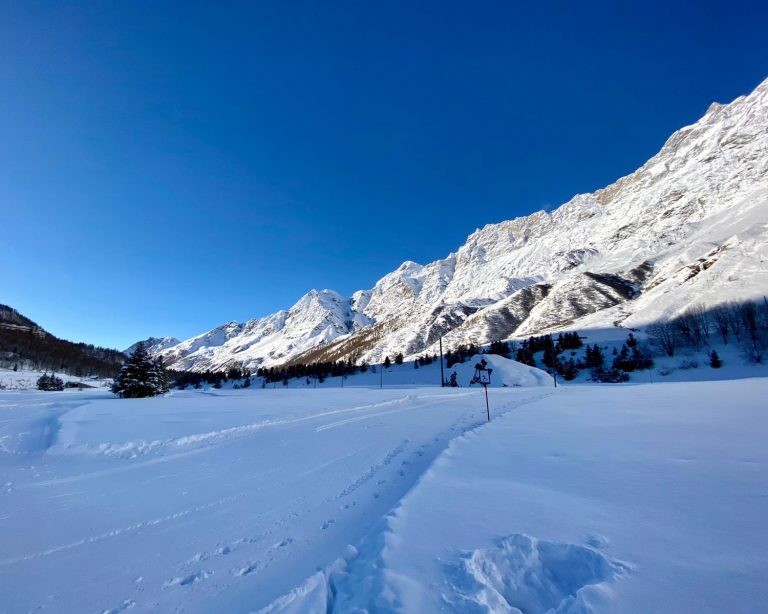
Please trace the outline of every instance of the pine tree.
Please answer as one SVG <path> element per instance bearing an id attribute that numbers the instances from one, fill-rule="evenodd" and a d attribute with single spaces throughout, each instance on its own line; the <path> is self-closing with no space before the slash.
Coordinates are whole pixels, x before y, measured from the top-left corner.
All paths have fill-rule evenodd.
<path id="1" fill-rule="evenodd" d="M 604 356 L 600 347 L 596 343 L 592 346 L 587 346 L 585 358 L 585 363 L 588 368 L 601 368 L 604 364 Z"/>
<path id="2" fill-rule="evenodd" d="M 167 373 L 161 360 L 153 360 L 149 355 L 144 344 L 140 342 L 122 367 L 112 386 L 112 392 L 123 398 L 138 398 L 154 396 L 166 392 L 169 388 Z"/>
<path id="3" fill-rule="evenodd" d="M 62 391 L 64 388 L 64 383 L 62 379 L 55 376 L 55 374 L 48 375 L 46 372 L 37 380 L 36 385 L 38 390 L 47 391 Z"/>
<path id="4" fill-rule="evenodd" d="M 714 348 L 710 354 L 710 366 L 713 368 L 718 368 L 722 367 L 722 361 Z"/>
<path id="5" fill-rule="evenodd" d="M 391 361 L 388 355 L 387 357 L 386 355 L 383 365 L 384 368 L 390 368 L 391 364 Z"/>
<path id="6" fill-rule="evenodd" d="M 403 363 L 404 358 L 402 353 L 398 353 L 395 358 L 395 364 L 402 365 Z"/>
<path id="7" fill-rule="evenodd" d="M 163 356 L 158 356 L 153 362 L 153 378 L 158 391 L 157 394 L 163 394 L 169 391 L 171 386 L 169 376 L 164 364 Z"/>
<path id="8" fill-rule="evenodd" d="M 570 381 L 576 378 L 578 374 L 578 368 L 576 363 L 572 357 L 567 360 L 562 360 L 558 361 L 558 372 L 565 380 Z"/>
<path id="9" fill-rule="evenodd" d="M 517 351 L 515 359 L 518 362 L 531 366 L 536 366 L 535 360 L 533 354 L 530 350 L 527 342 L 523 342 L 522 346 Z"/>

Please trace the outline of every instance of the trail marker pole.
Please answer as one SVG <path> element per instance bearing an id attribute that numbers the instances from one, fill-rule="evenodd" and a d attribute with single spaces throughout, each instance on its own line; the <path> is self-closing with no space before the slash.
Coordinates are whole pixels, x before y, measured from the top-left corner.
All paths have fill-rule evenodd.
<path id="1" fill-rule="evenodd" d="M 557 388 L 557 354 L 555 345 L 552 338 L 551 333 L 549 335 L 549 340 L 551 348 L 553 365 L 551 371 L 553 377 L 554 383 L 554 387 Z"/>
<path id="2" fill-rule="evenodd" d="M 490 422 L 490 415 L 488 394 L 487 389 L 491 382 L 491 374 L 493 370 L 485 367 L 486 363 L 484 359 L 476 367 L 476 374 L 474 380 L 479 383 L 484 387 L 487 413 L 487 421 Z"/>
<path id="3" fill-rule="evenodd" d="M 445 381 L 443 367 L 443 353 L 442 342 L 442 338 L 441 336 L 439 340 L 440 357 L 440 361 L 441 383 L 441 387 L 445 387 Z"/>

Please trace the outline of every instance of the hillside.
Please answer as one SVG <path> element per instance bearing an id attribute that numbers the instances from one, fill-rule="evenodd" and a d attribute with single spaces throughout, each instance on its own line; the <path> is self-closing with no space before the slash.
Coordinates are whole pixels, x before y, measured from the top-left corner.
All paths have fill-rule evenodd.
<path id="1" fill-rule="evenodd" d="M 100 377 L 112 377 L 117 373 L 125 357 L 123 353 L 116 350 L 94 346 L 90 344 L 76 343 L 58 338 L 46 331 L 36 323 L 9 306 L 0 305 L 0 368 L 59 372 L 79 376 L 93 375 Z"/>

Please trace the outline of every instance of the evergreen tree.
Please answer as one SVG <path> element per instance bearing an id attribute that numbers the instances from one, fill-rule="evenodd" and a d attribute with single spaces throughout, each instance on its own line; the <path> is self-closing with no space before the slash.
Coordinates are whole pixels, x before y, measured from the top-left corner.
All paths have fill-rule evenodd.
<path id="1" fill-rule="evenodd" d="M 603 367 L 605 359 L 602 349 L 596 344 L 592 346 L 587 346 L 585 358 L 585 366 L 589 368 L 599 368 Z"/>
<path id="2" fill-rule="evenodd" d="M 654 366 L 654 362 L 650 355 L 642 350 L 637 346 L 632 349 L 631 360 L 633 362 L 635 369 L 648 369 Z"/>
<path id="3" fill-rule="evenodd" d="M 570 381 L 576 378 L 578 374 L 578 367 L 576 363 L 572 357 L 567 360 L 558 360 L 558 372 L 565 380 Z"/>
<path id="4" fill-rule="evenodd" d="M 404 358 L 402 353 L 398 353 L 395 358 L 395 364 L 402 365 L 403 363 Z"/>
<path id="5" fill-rule="evenodd" d="M 557 359 L 558 350 L 555 346 L 550 336 L 547 343 L 544 347 L 544 352 L 542 360 L 545 366 L 549 367 L 550 369 L 555 367 Z"/>
<path id="6" fill-rule="evenodd" d="M 722 367 L 722 361 L 714 348 L 709 355 L 710 359 L 710 366 L 715 369 Z"/>
<path id="7" fill-rule="evenodd" d="M 154 383 L 157 389 L 157 394 L 164 394 L 170 390 L 171 384 L 167 369 L 165 367 L 163 358 L 160 356 L 153 361 L 153 377 Z"/>
<path id="8" fill-rule="evenodd" d="M 625 372 L 631 372 L 635 370 L 635 366 L 633 362 L 629 357 L 629 352 L 626 344 L 623 344 L 621 350 L 613 361 L 612 368 L 624 371 Z"/>
<path id="9" fill-rule="evenodd" d="M 169 385 L 167 373 L 161 360 L 153 360 L 149 355 L 144 344 L 140 342 L 122 367 L 112 386 L 112 392 L 123 398 L 140 398 L 153 396 L 167 392 Z"/>
<path id="10" fill-rule="evenodd" d="M 390 368 L 391 364 L 391 362 L 389 356 L 386 356 L 384 361 L 383 366 L 385 368 Z"/>
<path id="11" fill-rule="evenodd" d="M 494 341 L 490 343 L 489 354 L 494 354 L 502 356 L 506 358 L 510 358 L 511 357 L 509 345 L 502 341 Z"/>
<path id="12" fill-rule="evenodd" d="M 517 350 L 515 359 L 516 361 L 529 366 L 536 366 L 535 360 L 533 354 L 529 349 L 528 342 L 524 341 L 519 349 Z"/>
<path id="13" fill-rule="evenodd" d="M 55 376 L 55 374 L 48 375 L 46 372 L 36 381 L 37 388 L 38 390 L 47 391 L 62 391 L 64 388 L 64 383 L 62 379 Z"/>

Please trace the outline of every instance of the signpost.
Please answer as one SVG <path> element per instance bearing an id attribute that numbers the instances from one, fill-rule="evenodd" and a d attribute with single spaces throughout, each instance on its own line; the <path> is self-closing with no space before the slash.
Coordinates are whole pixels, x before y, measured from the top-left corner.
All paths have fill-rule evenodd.
<path id="1" fill-rule="evenodd" d="M 487 362 L 483 359 L 475 366 L 476 372 L 473 381 L 479 383 L 483 386 L 485 393 L 487 416 L 487 421 L 490 421 L 489 403 L 487 389 L 491 382 L 491 374 L 494 369 L 487 368 Z"/>

